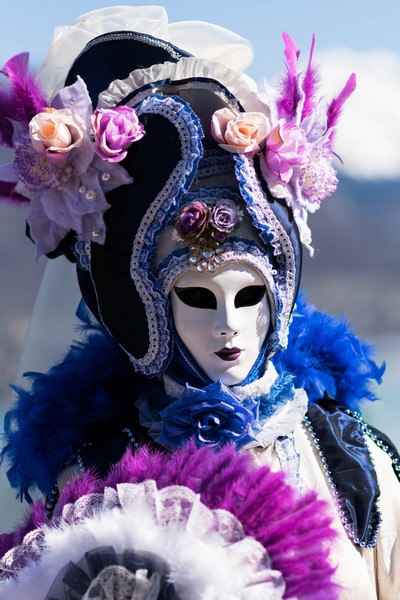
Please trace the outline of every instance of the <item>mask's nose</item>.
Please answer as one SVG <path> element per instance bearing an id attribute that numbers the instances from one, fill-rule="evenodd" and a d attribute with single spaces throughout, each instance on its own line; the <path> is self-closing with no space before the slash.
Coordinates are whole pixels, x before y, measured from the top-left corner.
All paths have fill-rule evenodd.
<path id="1" fill-rule="evenodd" d="M 214 337 L 222 337 L 224 336 L 229 339 L 236 336 L 240 333 L 240 324 L 238 318 L 238 310 L 235 308 L 233 300 L 229 302 L 229 299 L 224 299 L 224 301 L 218 302 L 213 330 Z"/>

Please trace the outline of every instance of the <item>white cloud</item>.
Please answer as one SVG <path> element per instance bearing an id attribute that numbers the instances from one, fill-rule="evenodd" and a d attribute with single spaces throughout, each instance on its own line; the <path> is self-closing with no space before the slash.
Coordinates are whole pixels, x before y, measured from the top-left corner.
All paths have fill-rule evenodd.
<path id="1" fill-rule="evenodd" d="M 400 55 L 389 51 L 377 50 L 363 53 L 341 48 L 317 52 L 316 60 L 321 66 L 321 72 L 325 92 L 331 96 L 341 90 L 352 71 L 357 74 L 357 89 L 346 103 L 338 128 L 335 150 L 345 164 L 339 168 L 351 177 L 374 179 L 378 178 L 395 179 L 400 178 Z"/>

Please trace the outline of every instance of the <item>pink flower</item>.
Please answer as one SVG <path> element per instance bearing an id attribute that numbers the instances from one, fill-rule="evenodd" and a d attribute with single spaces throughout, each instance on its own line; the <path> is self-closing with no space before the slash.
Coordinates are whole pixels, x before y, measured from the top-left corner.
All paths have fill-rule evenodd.
<path id="1" fill-rule="evenodd" d="M 272 172 L 279 177 L 282 182 L 287 183 L 291 178 L 293 174 L 293 167 L 308 165 L 310 158 L 310 148 L 303 131 L 299 126 L 288 124 L 284 124 L 284 120 L 279 120 L 279 124 L 271 130 L 266 139 L 266 152 L 265 157 L 267 165 Z"/>
<path id="2" fill-rule="evenodd" d="M 259 144 L 266 138 L 269 130 L 269 124 L 265 115 L 258 112 L 245 112 L 237 114 L 227 108 L 223 108 L 213 113 L 211 124 L 211 131 L 214 138 L 221 148 L 233 153 L 259 152 L 260 148 Z"/>
<path id="3" fill-rule="evenodd" d="M 104 160 L 108 162 L 119 162 L 123 160 L 127 154 L 127 150 L 133 142 L 140 140 L 145 134 L 144 127 L 139 121 L 134 109 L 126 106 L 118 106 L 113 108 L 103 109 L 97 109 L 92 116 L 91 120 L 94 137 L 97 144 L 96 153 Z"/>
<path id="4" fill-rule="evenodd" d="M 40 154 L 45 154 L 50 163 L 57 165 L 67 159 L 72 149 L 81 146 L 86 131 L 86 127 L 82 118 L 74 111 L 70 109 L 57 109 L 48 108 L 34 117 L 29 124 L 29 130 L 33 148 Z"/>

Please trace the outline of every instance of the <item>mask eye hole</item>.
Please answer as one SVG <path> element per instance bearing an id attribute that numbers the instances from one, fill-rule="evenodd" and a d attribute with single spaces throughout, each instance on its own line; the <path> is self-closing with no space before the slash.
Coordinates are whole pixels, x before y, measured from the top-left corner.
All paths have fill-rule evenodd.
<path id="1" fill-rule="evenodd" d="M 264 296 L 266 289 L 264 285 L 251 285 L 253 286 L 248 286 L 242 289 L 236 294 L 234 302 L 235 308 L 247 307 L 248 306 L 253 306 L 257 304 L 261 301 Z"/>
<path id="2" fill-rule="evenodd" d="M 174 290 L 178 298 L 185 304 L 189 306 L 194 308 L 205 309 L 211 309 L 216 310 L 217 306 L 217 301 L 215 296 L 213 292 L 206 288 L 200 287 L 192 287 L 184 288 L 174 287 Z"/>

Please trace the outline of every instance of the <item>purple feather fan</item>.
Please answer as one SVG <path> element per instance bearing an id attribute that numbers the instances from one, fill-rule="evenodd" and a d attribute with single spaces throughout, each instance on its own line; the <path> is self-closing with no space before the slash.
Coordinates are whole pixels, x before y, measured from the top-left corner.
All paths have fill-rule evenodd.
<path id="1" fill-rule="evenodd" d="M 254 538 L 264 546 L 272 561 L 272 567 L 282 573 L 286 584 L 285 598 L 293 597 L 311 600 L 332 600 L 338 598 L 339 590 L 332 580 L 334 569 L 329 562 L 329 547 L 335 536 L 326 513 L 326 505 L 311 492 L 301 496 L 285 482 L 283 473 L 272 473 L 267 467 L 255 468 L 251 453 L 238 454 L 231 446 L 217 451 L 204 447 L 197 450 L 192 442 L 171 454 L 143 447 L 133 454 L 128 450 L 120 462 L 116 464 L 106 479 L 101 480 L 88 473 L 68 484 L 64 489 L 54 512 L 51 526 L 55 528 L 68 525 L 61 517 L 61 508 L 87 494 L 104 492 L 105 487 L 114 488 L 120 483 L 138 483 L 151 479 L 155 481 L 158 489 L 173 485 L 185 486 L 200 495 L 201 501 L 211 509 L 224 509 L 231 512 L 242 524 L 245 534 Z M 25 534 L 32 529 L 48 522 L 44 514 L 43 506 L 36 504 L 28 515 L 26 523 L 15 532 L 3 537 L 3 552 L 13 543 L 21 542 Z"/>

